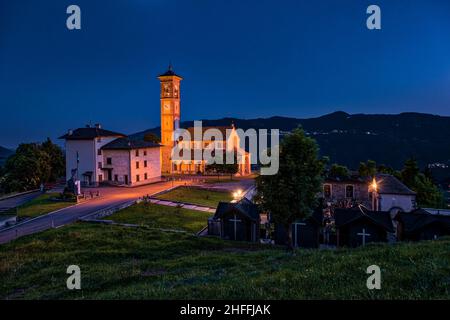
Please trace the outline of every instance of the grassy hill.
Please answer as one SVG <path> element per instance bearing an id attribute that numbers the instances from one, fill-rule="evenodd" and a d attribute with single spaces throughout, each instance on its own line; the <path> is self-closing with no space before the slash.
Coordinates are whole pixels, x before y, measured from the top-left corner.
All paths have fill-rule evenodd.
<path id="1" fill-rule="evenodd" d="M 129 228 L 118 226 L 80 223 L 20 239 L 12 243 L 0 246 L 0 299 L 214 299 L 446 299 L 450 297 L 450 240 L 394 245 L 373 245 L 360 249 L 331 251 L 299 250 L 294 257 L 282 248 L 223 241 L 211 238 L 199 238 L 185 233 L 170 233 L 141 228 Z M 366 268 L 373 264 L 379 265 L 382 271 L 382 289 L 370 291 L 366 287 Z M 82 290 L 72 291 L 66 289 L 66 268 L 73 264 L 80 265 L 82 278 L 81 282 Z"/>

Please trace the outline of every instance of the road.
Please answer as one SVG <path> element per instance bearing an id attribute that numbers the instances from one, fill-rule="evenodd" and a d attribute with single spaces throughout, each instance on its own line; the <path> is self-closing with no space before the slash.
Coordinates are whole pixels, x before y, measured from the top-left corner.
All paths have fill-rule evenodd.
<path id="1" fill-rule="evenodd" d="M 39 196 L 42 193 L 39 191 L 35 191 L 37 192 L 33 192 L 21 195 L 2 200 L 0 200 L 0 208 L 14 208 L 23 204 Z"/>
<path id="2" fill-rule="evenodd" d="M 131 188 L 120 188 L 116 187 L 100 188 L 101 197 L 51 213 L 19 224 L 13 227 L 0 232 L 0 244 L 6 243 L 23 236 L 46 230 L 52 228 L 56 228 L 76 221 L 81 217 L 97 211 L 125 203 L 132 200 L 136 200 L 141 197 L 147 195 L 152 195 L 168 189 L 173 186 L 184 185 L 186 181 L 176 181 L 172 182 L 162 182 L 149 185 Z"/>

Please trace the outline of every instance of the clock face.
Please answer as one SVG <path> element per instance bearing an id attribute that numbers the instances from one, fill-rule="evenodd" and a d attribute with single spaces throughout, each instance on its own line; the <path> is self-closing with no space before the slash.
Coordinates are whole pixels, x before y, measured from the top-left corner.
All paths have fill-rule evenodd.
<path id="1" fill-rule="evenodd" d="M 168 104 L 164 104 L 164 108 L 167 112 L 170 108 L 170 105 Z"/>

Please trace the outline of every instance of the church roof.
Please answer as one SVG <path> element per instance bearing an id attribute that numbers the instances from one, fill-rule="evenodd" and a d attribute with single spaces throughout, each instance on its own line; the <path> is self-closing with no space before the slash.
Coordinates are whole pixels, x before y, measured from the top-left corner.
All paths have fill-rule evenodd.
<path id="1" fill-rule="evenodd" d="M 83 128 L 77 128 L 79 129 L 72 130 L 68 133 L 60 137 L 58 138 L 60 139 L 73 140 L 90 140 L 101 137 L 125 137 L 125 135 L 123 134 L 107 130 L 97 127 L 87 127 Z"/>
<path id="2" fill-rule="evenodd" d="M 171 64 L 170 64 L 167 71 L 164 73 L 158 76 L 160 77 L 171 76 L 175 76 L 181 78 L 182 78 L 182 77 L 176 74 L 173 70 L 173 68 Z"/>
<path id="3" fill-rule="evenodd" d="M 226 214 L 232 212 L 230 211 L 236 210 L 246 217 L 251 220 L 256 221 L 260 219 L 260 212 L 258 207 L 251 201 L 244 197 L 239 201 L 234 203 L 228 202 L 219 202 L 219 203 L 214 216 L 214 219 L 218 219 L 222 217 Z"/>
<path id="4" fill-rule="evenodd" d="M 334 210 L 334 216 L 336 227 L 342 227 L 357 221 L 361 219 L 367 218 L 368 220 L 389 232 L 394 232 L 391 217 L 389 212 L 379 211 L 371 211 L 361 205 L 350 209 L 343 209 L 339 208 Z"/>
<path id="5" fill-rule="evenodd" d="M 135 140 L 131 139 L 128 137 L 124 137 L 122 138 L 118 138 L 103 146 L 101 149 L 106 150 L 125 150 L 140 149 L 147 148 L 160 147 L 160 144 L 148 141 L 142 140 Z"/>
<path id="6" fill-rule="evenodd" d="M 381 194 L 387 194 L 408 195 L 415 195 L 416 193 L 410 189 L 395 177 L 389 174 L 378 174 L 377 173 L 376 178 L 378 185 L 378 193 Z"/>
<path id="7" fill-rule="evenodd" d="M 218 126 L 216 127 L 212 126 L 208 126 L 206 127 L 202 127 L 202 137 L 203 139 L 203 135 L 207 130 L 212 129 L 216 129 L 220 131 L 224 139 L 223 141 L 225 141 L 227 137 L 227 130 L 231 130 L 235 127 L 231 126 Z M 194 138 L 194 131 L 195 127 L 189 127 L 185 129 L 190 133 L 191 137 L 191 141 L 195 141 Z"/>
<path id="8" fill-rule="evenodd" d="M 437 214 L 432 214 L 422 209 L 418 209 L 408 213 L 400 212 L 396 215 L 395 219 L 399 221 L 403 222 L 405 232 L 409 233 L 418 231 L 431 224 L 438 224 L 444 228 L 450 230 L 450 216 L 441 215 Z"/>

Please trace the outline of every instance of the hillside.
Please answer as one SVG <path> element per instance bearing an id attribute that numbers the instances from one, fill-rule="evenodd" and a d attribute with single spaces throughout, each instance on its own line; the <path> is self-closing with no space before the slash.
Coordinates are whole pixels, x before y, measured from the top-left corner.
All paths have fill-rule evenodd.
<path id="1" fill-rule="evenodd" d="M 283 117 L 248 119 L 225 118 L 216 120 L 203 120 L 203 126 L 212 126 L 229 125 L 233 122 L 240 128 L 268 129 L 273 128 L 286 132 L 291 130 L 300 125 L 319 142 L 322 155 L 329 156 L 332 162 L 342 163 L 352 168 L 356 168 L 360 162 L 369 159 L 400 169 L 405 159 L 412 156 L 416 157 L 422 166 L 437 162 L 450 164 L 450 117 L 446 117 L 427 114 L 413 113 L 403 113 L 395 115 L 377 115 L 355 114 L 351 115 L 341 111 L 319 117 L 306 119 Z M 147 132 L 159 133 L 159 128 L 154 128 L 135 134 L 135 137 L 142 137 Z M 181 127 L 192 126 L 192 121 L 182 122 Z"/>
<path id="2" fill-rule="evenodd" d="M 165 232 L 144 228 L 134 228 L 95 224 L 78 223 L 64 228 L 49 230 L 39 234 L 25 237 L 0 247 L 0 299 L 261 299 L 449 299 L 450 241 L 446 240 L 411 243 L 369 245 L 363 248 L 332 250 L 298 250 L 294 257 L 283 248 L 197 237 L 186 233 Z M 83 276 L 82 284 L 83 290 L 67 290 L 65 268 L 75 262 L 81 266 Z M 367 290 L 366 283 L 367 277 L 366 268 L 373 264 L 380 266 L 382 273 L 382 290 Z"/>

